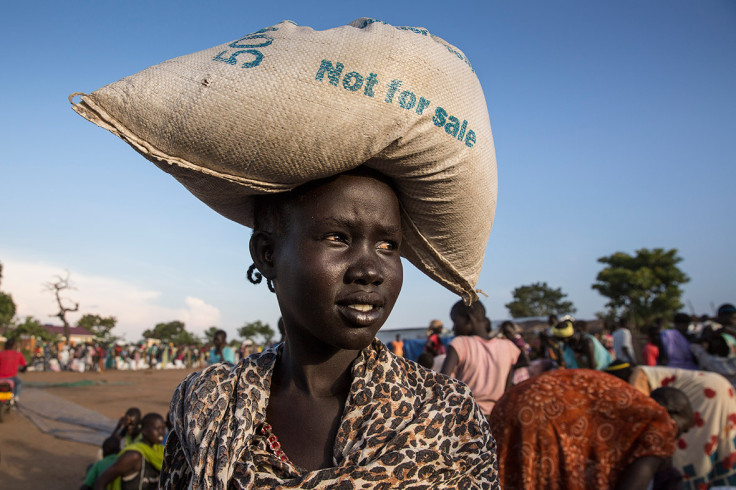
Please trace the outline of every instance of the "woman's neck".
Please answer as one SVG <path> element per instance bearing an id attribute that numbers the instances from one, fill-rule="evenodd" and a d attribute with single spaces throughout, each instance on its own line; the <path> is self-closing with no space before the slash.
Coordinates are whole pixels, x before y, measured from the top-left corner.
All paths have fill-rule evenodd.
<path id="1" fill-rule="evenodd" d="M 272 383 L 276 382 L 278 389 L 288 391 L 297 391 L 307 396 L 317 398 L 344 395 L 349 391 L 352 380 L 351 369 L 352 364 L 359 354 L 359 351 L 334 348 L 326 349 L 295 342 L 287 341 L 283 348 L 282 354 L 276 366 Z"/>

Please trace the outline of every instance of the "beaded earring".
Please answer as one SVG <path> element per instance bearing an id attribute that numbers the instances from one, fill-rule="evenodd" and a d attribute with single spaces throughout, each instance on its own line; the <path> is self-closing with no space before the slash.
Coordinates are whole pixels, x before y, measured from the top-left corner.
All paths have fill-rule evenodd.
<path id="1" fill-rule="evenodd" d="M 254 263 L 247 269 L 247 279 L 253 284 L 260 284 L 263 279 L 263 275 L 257 269 Z M 271 292 L 275 293 L 275 288 L 274 290 L 273 284 L 271 280 L 267 278 L 266 280 L 266 284 L 268 288 Z"/>

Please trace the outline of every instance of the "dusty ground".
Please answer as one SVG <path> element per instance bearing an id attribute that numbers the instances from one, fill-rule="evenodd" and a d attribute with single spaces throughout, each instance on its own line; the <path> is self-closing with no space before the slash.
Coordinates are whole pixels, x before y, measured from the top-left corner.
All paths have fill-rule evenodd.
<path id="1" fill-rule="evenodd" d="M 87 467 L 94 460 L 98 450 L 95 446 L 58 439 L 41 432 L 28 420 L 16 412 L 7 417 L 4 423 L 0 424 L 0 488 L 7 490 L 44 489 L 79 490 Z M 143 414 L 155 411 L 165 416 L 173 390 L 189 371 L 183 370 L 163 371 L 108 371 L 102 374 L 92 373 L 72 373 L 32 372 L 20 374 L 25 386 L 35 383 L 60 383 L 84 380 L 107 381 L 107 385 L 96 384 L 92 386 L 70 387 L 48 387 L 44 390 L 117 420 L 128 407 L 138 406 Z"/>

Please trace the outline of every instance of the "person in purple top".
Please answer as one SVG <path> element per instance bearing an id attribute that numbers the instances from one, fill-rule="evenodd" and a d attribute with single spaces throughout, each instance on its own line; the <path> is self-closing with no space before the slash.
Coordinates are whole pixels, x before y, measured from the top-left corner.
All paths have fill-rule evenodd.
<path id="1" fill-rule="evenodd" d="M 689 316 L 680 313 L 674 316 L 674 328 L 663 330 L 660 335 L 662 347 L 660 351 L 660 359 L 658 363 L 671 367 L 695 370 L 699 368 L 691 351 L 689 342 L 686 335 L 690 320 Z"/>

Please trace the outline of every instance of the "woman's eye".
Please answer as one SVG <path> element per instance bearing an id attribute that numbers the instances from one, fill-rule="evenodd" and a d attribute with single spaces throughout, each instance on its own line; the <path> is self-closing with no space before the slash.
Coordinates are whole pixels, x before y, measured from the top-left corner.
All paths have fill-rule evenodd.
<path id="1" fill-rule="evenodd" d="M 393 250 L 397 249 L 397 243 L 393 241 L 387 240 L 389 241 L 383 241 L 379 242 L 378 247 L 379 249 L 384 250 Z"/>
<path id="2" fill-rule="evenodd" d="M 332 242 L 345 242 L 347 239 L 345 235 L 338 233 L 331 233 L 324 236 L 324 240 Z"/>

